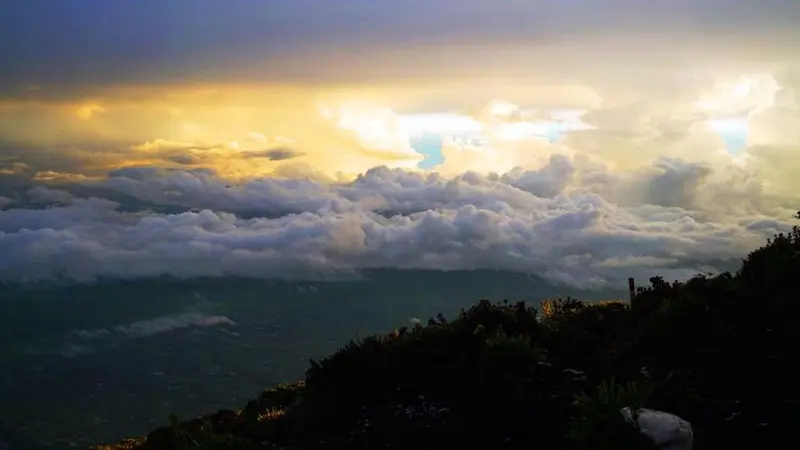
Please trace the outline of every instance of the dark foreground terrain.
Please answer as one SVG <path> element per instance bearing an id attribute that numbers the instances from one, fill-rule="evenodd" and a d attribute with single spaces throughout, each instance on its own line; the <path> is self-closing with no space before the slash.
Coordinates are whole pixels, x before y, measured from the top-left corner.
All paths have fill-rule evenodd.
<path id="1" fill-rule="evenodd" d="M 654 408 L 676 414 L 693 424 L 695 449 L 781 448 L 797 440 L 793 430 L 800 419 L 800 386 L 796 370 L 800 332 L 800 228 L 787 235 L 779 235 L 746 257 L 737 273 L 698 277 L 679 284 L 653 278 L 649 287 L 640 288 L 631 305 L 618 302 L 582 303 L 573 299 L 543 302 L 538 310 L 523 304 L 481 302 L 449 321 L 440 316 L 422 324 L 351 343 L 329 357 L 312 362 L 303 381 L 269 389 L 237 411 L 225 411 L 186 422 L 173 417 L 171 423 L 143 437 L 98 449 L 400 449 L 508 448 L 513 449 L 652 449 L 654 445 L 625 422 L 619 412 L 623 406 Z"/>

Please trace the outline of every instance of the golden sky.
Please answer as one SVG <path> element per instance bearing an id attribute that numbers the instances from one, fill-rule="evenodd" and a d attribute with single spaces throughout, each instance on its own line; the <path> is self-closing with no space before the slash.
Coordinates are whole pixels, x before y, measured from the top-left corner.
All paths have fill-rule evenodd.
<path id="1" fill-rule="evenodd" d="M 428 169 L 453 174 L 466 171 L 505 172 L 516 166 L 536 167 L 554 153 L 587 155 L 614 167 L 633 170 L 663 155 L 719 165 L 738 162 L 770 173 L 770 181 L 790 190 L 797 186 L 789 171 L 798 167 L 796 130 L 799 118 L 791 81 L 768 72 L 724 71 L 694 76 L 677 71 L 664 73 L 633 72 L 618 75 L 631 81 L 605 84 L 573 81 L 499 80 L 477 76 L 446 83 L 437 80 L 327 86 L 249 84 L 128 85 L 103 87 L 90 96 L 58 99 L 12 98 L 0 104 L 0 135 L 6 143 L 6 158 L 38 170 L 97 176 L 114 169 L 134 165 L 213 168 L 228 177 L 271 176 L 349 178 L 378 165 L 415 170 L 424 158 L 414 147 L 414 138 L 427 133 L 442 137 L 443 163 Z M 736 135 L 747 139 L 741 148 L 727 149 L 724 137 Z M 286 150 L 276 159 L 264 153 L 272 150 Z M 555 139 L 547 139 L 549 132 L 558 132 Z"/>
<path id="2" fill-rule="evenodd" d="M 645 8 L 623 0 L 608 2 L 587 1 L 574 7 L 513 1 L 490 7 L 484 1 L 444 2 L 425 7 L 421 2 L 392 0 L 381 7 L 362 1 L 313 8 L 309 1 L 222 9 L 209 3 L 203 13 L 185 15 L 177 8 L 156 9 L 147 2 L 135 8 L 87 1 L 82 11 L 63 11 L 60 21 L 21 5 L 9 10 L 5 39 L 0 54 L 15 57 L 0 86 L 0 135 L 2 172 L 43 171 L 100 178 L 108 170 L 133 165 L 213 168 L 226 177 L 274 176 L 348 180 L 374 166 L 456 173 L 467 171 L 498 172 L 540 165 L 552 154 L 584 154 L 615 168 L 634 170 L 663 155 L 719 165 L 742 163 L 769 175 L 769 183 L 788 191 L 798 186 L 788 171 L 798 168 L 796 127 L 798 40 L 790 19 L 798 14 L 795 3 L 778 0 L 731 3 L 714 0 L 703 9 L 688 1 L 654 2 Z M 150 34 L 132 24 L 102 25 L 101 18 L 128 15 L 150 24 Z M 421 148 L 420 137 L 437 138 L 441 148 Z M 420 164 L 431 151 L 443 157 Z M 201 33 L 216 21 L 217 29 Z"/>

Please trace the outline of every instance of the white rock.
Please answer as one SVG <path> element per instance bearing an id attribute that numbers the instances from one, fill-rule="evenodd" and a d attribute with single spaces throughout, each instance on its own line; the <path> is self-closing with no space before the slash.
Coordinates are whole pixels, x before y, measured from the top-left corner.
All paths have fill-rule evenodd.
<path id="1" fill-rule="evenodd" d="M 634 412 L 630 408 L 626 407 L 621 410 L 623 416 L 638 427 L 641 433 L 645 434 L 652 440 L 663 450 L 692 450 L 693 442 L 693 431 L 690 423 L 673 414 L 649 409 L 639 409 Z"/>

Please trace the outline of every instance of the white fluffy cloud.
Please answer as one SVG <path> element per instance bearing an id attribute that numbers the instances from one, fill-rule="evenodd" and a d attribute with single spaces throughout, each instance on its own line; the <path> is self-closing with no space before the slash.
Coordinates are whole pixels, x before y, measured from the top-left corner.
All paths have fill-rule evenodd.
<path id="1" fill-rule="evenodd" d="M 7 281 L 35 281 L 59 278 L 87 282 L 102 278 L 226 276 L 321 278 L 353 275 L 363 268 L 498 269 L 535 273 L 555 282 L 587 287 L 621 283 L 628 275 L 640 278 L 659 274 L 672 278 L 725 269 L 772 234 L 790 227 L 791 203 L 762 193 L 758 181 L 728 169 L 720 173 L 710 166 L 663 158 L 641 173 L 615 173 L 585 158 L 554 155 L 540 167 L 487 175 L 471 172 L 452 177 L 378 167 L 364 173 L 351 183 L 332 184 L 290 179 L 258 179 L 233 186 L 209 171 L 171 171 L 137 168 L 114 171 L 106 181 L 80 185 L 89 192 L 119 192 L 153 207 L 160 205 L 183 207 L 187 212 L 171 214 L 148 211 L 125 212 L 116 201 L 39 188 L 28 197 L 53 202 L 45 209 L 8 209 L 0 212 L 0 276 Z"/>

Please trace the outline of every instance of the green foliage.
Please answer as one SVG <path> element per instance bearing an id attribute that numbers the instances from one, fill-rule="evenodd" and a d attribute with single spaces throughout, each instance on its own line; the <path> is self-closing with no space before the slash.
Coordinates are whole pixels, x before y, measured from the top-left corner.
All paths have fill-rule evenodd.
<path id="1" fill-rule="evenodd" d="M 541 302 L 542 315 L 549 325 L 556 326 L 568 318 L 583 310 L 586 306 L 583 302 L 567 296 L 567 299 L 545 300 Z"/>
<path id="2" fill-rule="evenodd" d="M 589 396 L 583 393 L 576 394 L 574 398 L 575 414 L 571 419 L 568 437 L 580 444 L 582 448 L 600 448 L 635 449 L 656 448 L 650 441 L 639 435 L 638 431 L 632 424 L 628 423 L 621 413 L 622 408 L 629 407 L 633 411 L 645 406 L 647 400 L 654 388 L 653 384 L 647 381 L 638 382 L 633 381 L 626 384 L 617 384 L 614 378 L 610 380 L 603 380 L 598 387 L 594 396 Z"/>
<path id="3" fill-rule="evenodd" d="M 497 331 L 494 335 L 486 340 L 486 354 L 491 359 L 488 363 L 493 363 L 507 365 L 514 368 L 523 367 L 527 364 L 535 363 L 537 359 L 537 353 L 530 343 L 530 338 L 523 336 L 509 336 L 501 331 Z"/>

